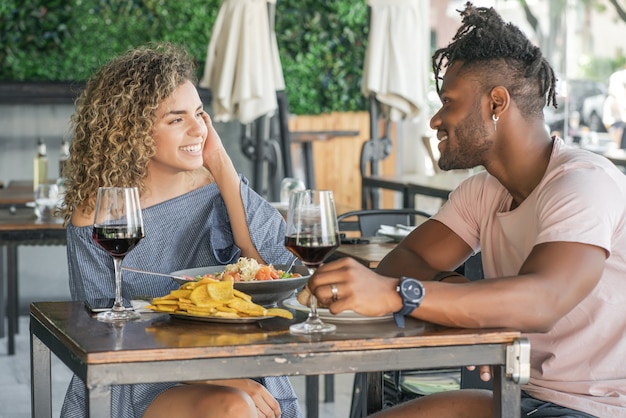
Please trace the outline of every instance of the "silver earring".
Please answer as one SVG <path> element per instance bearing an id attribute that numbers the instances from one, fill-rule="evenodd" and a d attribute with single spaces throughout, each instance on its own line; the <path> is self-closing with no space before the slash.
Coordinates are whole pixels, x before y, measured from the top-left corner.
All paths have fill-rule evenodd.
<path id="1" fill-rule="evenodd" d="M 492 114 L 492 118 L 494 125 L 494 132 L 497 131 L 497 122 L 499 121 L 499 117 L 494 114 Z"/>

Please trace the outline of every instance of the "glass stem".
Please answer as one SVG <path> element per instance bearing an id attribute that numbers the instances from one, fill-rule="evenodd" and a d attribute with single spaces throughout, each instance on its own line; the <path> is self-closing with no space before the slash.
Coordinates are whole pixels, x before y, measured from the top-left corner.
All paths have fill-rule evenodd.
<path id="1" fill-rule="evenodd" d="M 124 311 L 125 309 L 122 303 L 121 288 L 122 290 L 122 276 L 121 263 L 123 258 L 119 257 L 113 257 L 114 261 L 115 281 L 115 300 L 114 305 L 112 309 L 114 311 Z"/>
<path id="2" fill-rule="evenodd" d="M 318 318 L 317 303 L 317 298 L 311 292 L 310 305 L 310 309 L 309 316 L 308 316 L 310 320 L 317 320 Z"/>

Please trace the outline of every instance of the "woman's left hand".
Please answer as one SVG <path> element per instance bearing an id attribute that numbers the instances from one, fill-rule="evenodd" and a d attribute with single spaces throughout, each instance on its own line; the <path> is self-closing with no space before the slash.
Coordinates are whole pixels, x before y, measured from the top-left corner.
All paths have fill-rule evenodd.
<path id="1" fill-rule="evenodd" d="M 215 158 L 225 155 L 226 151 L 220 138 L 215 129 L 209 116 L 205 111 L 202 115 L 207 127 L 207 137 L 206 137 L 203 149 L 203 156 L 204 166 L 210 171 L 214 164 L 220 158 Z"/>

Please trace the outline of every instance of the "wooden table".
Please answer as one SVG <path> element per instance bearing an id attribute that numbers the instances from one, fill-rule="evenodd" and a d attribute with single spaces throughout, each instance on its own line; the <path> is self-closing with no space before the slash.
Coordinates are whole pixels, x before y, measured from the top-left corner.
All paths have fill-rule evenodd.
<path id="1" fill-rule="evenodd" d="M 36 302 L 31 305 L 30 323 L 31 333 L 31 373 L 32 415 L 41 418 L 51 417 L 51 351 L 86 383 L 89 413 L 92 418 L 110 416 L 111 385 L 153 382 L 184 381 L 290 375 L 312 375 L 431 368 L 486 364 L 494 365 L 494 391 L 495 417 L 519 417 L 520 387 L 514 380 L 524 383 L 528 375 L 528 342 L 517 331 L 493 329 L 479 330 L 458 329 L 439 327 L 409 318 L 405 329 L 397 329 L 391 321 L 360 323 L 338 323 L 336 332 L 312 337 L 291 335 L 287 329 L 292 321 L 279 318 L 243 325 L 210 323 L 176 319 L 162 314 L 142 314 L 141 320 L 111 324 L 98 321 L 89 314 L 82 302 Z M 381 409 L 382 398 L 380 394 L 368 398 L 369 412 Z M 302 321 L 305 315 L 299 312 L 296 321 Z"/>
<path id="2" fill-rule="evenodd" d="M 0 188 L 0 209 L 22 206 L 30 202 L 34 202 L 34 193 L 31 181 L 29 187 L 25 187 L 20 184 L 14 187 L 11 186 L 12 182 L 10 182 L 8 186 L 4 188 Z"/>
<path id="3" fill-rule="evenodd" d="M 379 263 L 392 249 L 396 247 L 397 243 L 393 242 L 387 242 L 385 243 L 350 244 L 343 244 L 333 253 L 333 258 L 349 257 L 353 258 L 362 264 L 371 269 L 377 268 Z"/>
<path id="4" fill-rule="evenodd" d="M 467 170 L 454 170 L 441 172 L 431 175 L 419 175 L 415 174 L 396 176 L 367 176 L 362 178 L 362 185 L 363 189 L 380 188 L 401 192 L 403 196 L 403 208 L 415 208 L 415 195 L 428 196 L 447 200 L 450 193 L 464 180 L 474 173 Z"/>
<path id="5" fill-rule="evenodd" d="M 6 273 L 2 261 L 2 254 L 0 254 L 0 276 L 2 280 L 0 287 L 0 320 L 2 333 L 4 333 L 4 327 L 5 311 L 8 322 L 8 354 L 12 356 L 15 352 L 15 344 L 14 337 L 18 330 L 19 299 L 18 282 L 18 246 L 23 245 L 64 245 L 66 241 L 65 230 L 61 218 L 46 222 L 36 219 L 33 208 L 28 208 L 15 203 L 11 204 L 6 202 L 14 202 L 18 199 L 10 200 L 15 196 L 19 196 L 22 192 L 11 194 L 13 190 L 10 186 L 5 189 L 1 189 L 0 192 L 9 192 L 6 196 L 0 195 L 0 245 L 6 256 Z M 7 307 L 4 306 L 4 297 L 3 293 L 5 282 L 7 289 Z M 31 190 L 29 195 L 32 202 L 33 195 Z"/>

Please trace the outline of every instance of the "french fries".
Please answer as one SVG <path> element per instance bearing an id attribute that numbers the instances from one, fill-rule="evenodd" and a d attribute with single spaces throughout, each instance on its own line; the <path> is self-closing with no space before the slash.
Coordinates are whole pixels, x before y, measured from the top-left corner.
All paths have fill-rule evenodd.
<path id="1" fill-rule="evenodd" d="M 279 308 L 266 308 L 252 302 L 251 296 L 233 288 L 233 281 L 219 281 L 206 277 L 197 282 L 184 283 L 179 289 L 171 291 L 167 296 L 153 298 L 151 304 L 146 307 L 156 312 L 172 313 L 196 316 L 210 317 L 233 318 L 276 316 L 292 320 L 293 316 L 290 311 Z"/>

